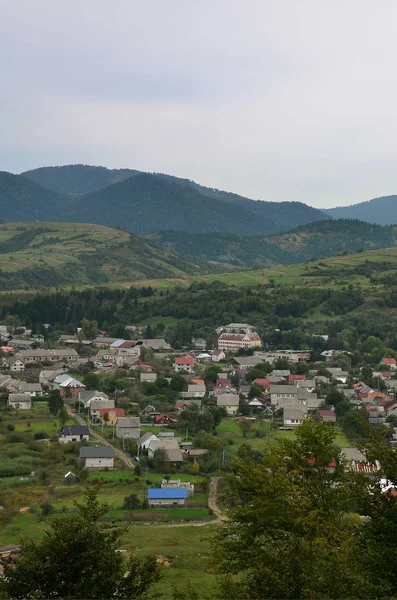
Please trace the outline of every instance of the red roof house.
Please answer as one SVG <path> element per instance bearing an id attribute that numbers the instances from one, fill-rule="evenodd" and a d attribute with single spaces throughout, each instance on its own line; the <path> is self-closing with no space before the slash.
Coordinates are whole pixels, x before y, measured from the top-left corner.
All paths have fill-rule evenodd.
<path id="1" fill-rule="evenodd" d="M 260 386 L 261 388 L 266 389 L 268 388 L 270 384 L 270 380 L 267 378 L 257 378 L 252 382 Z"/>
<path id="2" fill-rule="evenodd" d="M 151 372 L 153 370 L 152 366 L 149 365 L 143 361 L 139 359 L 138 359 L 129 367 L 132 369 L 140 369 L 147 372 Z"/>
<path id="3" fill-rule="evenodd" d="M 306 376 L 304 375 L 289 375 L 288 381 L 290 382 L 288 383 L 293 383 L 296 381 L 304 381 L 306 380 Z"/>
<path id="4" fill-rule="evenodd" d="M 174 368 L 175 372 L 182 371 L 192 372 L 195 361 L 195 360 L 192 356 L 188 355 L 181 357 L 176 357 L 174 361 Z"/>
<path id="5" fill-rule="evenodd" d="M 395 367 L 397 366 L 397 363 L 395 358 L 382 358 L 381 363 L 384 364 L 389 365 Z"/>

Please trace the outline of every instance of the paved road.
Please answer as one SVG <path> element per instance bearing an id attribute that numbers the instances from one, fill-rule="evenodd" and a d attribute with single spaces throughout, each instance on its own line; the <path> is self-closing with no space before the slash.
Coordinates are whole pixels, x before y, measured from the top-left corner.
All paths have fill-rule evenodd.
<path id="1" fill-rule="evenodd" d="M 126 467 L 132 470 L 135 468 L 133 463 L 127 453 L 114 446 L 106 439 L 100 435 L 96 432 L 89 426 L 89 430 L 91 437 L 102 444 L 113 448 L 116 454 Z M 81 416 L 76 413 L 72 413 L 70 408 L 68 406 L 67 409 L 71 417 L 75 420 L 81 425 L 88 425 Z"/>

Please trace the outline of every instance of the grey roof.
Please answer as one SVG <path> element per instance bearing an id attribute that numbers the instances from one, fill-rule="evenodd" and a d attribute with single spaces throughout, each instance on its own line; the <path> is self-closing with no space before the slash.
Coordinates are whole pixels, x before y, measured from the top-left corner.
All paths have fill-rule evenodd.
<path id="1" fill-rule="evenodd" d="M 60 430 L 60 435 L 68 436 L 79 435 L 89 435 L 89 430 L 88 426 L 84 426 L 81 425 L 77 426 L 64 426 L 63 430 L 61 432 Z"/>
<path id="2" fill-rule="evenodd" d="M 153 436 L 157 439 L 157 438 L 153 432 L 147 431 L 149 432 L 147 432 L 141 436 L 137 442 L 138 445 L 141 445 Z"/>
<path id="3" fill-rule="evenodd" d="M 237 362 L 238 365 L 243 366 L 251 366 L 251 365 L 255 366 L 255 365 L 263 363 L 263 362 L 262 358 L 255 356 L 243 356 L 239 357 L 233 357 L 233 361 Z"/>
<path id="4" fill-rule="evenodd" d="M 291 374 L 290 370 L 286 369 L 282 370 L 278 369 L 280 370 L 273 370 L 271 373 L 272 376 L 287 377 L 289 377 Z"/>
<path id="5" fill-rule="evenodd" d="M 150 443 L 150 449 L 154 452 L 157 450 L 161 449 L 166 450 L 179 449 L 179 444 L 180 438 L 162 438 L 164 439 L 160 439 L 152 440 Z"/>
<path id="6" fill-rule="evenodd" d="M 18 385 L 18 387 L 22 393 L 40 392 L 41 394 L 42 390 L 42 387 L 40 383 L 29 383 L 21 381 Z"/>
<path id="7" fill-rule="evenodd" d="M 90 410 L 91 411 L 97 409 L 105 408 L 108 409 L 115 408 L 115 400 L 111 398 L 100 398 L 98 399 L 92 400 L 89 406 Z"/>
<path id="8" fill-rule="evenodd" d="M 29 394 L 24 393 L 18 394 L 20 393 L 11 393 L 8 398 L 9 402 L 22 403 L 28 402 L 30 403 L 31 402 L 31 398 Z"/>
<path id="9" fill-rule="evenodd" d="M 298 381 L 298 386 L 302 388 L 313 388 L 317 385 L 316 384 L 314 380 L 301 380 L 303 381 Z"/>
<path id="10" fill-rule="evenodd" d="M 170 350 L 172 346 L 163 339 L 159 339 L 155 338 L 153 339 L 146 339 L 138 340 L 141 342 L 146 346 L 151 348 L 155 350 L 162 348 L 166 350 Z"/>
<path id="11" fill-rule="evenodd" d="M 79 454 L 81 458 L 113 458 L 115 455 L 115 451 L 112 447 L 108 446 L 85 446 L 81 448 Z"/>
<path id="12" fill-rule="evenodd" d="M 239 405 L 239 396 L 234 394 L 225 394 L 217 396 L 217 406 L 234 406 L 238 407 Z"/>
<path id="13" fill-rule="evenodd" d="M 284 408 L 284 420 L 291 419 L 299 420 L 304 418 L 306 416 L 307 412 L 307 411 L 306 407 L 302 406 L 287 406 L 285 407 Z"/>
<path id="14" fill-rule="evenodd" d="M 170 462 L 183 462 L 183 455 L 180 449 L 166 449 L 166 453 L 167 457 Z"/>
<path id="15" fill-rule="evenodd" d="M 109 345 L 117 341 L 119 338 L 102 337 L 100 336 L 93 340 L 93 344 L 109 344 Z"/>
<path id="16" fill-rule="evenodd" d="M 140 426 L 140 418 L 138 417 L 119 417 L 117 420 L 117 426 L 123 428 L 139 428 Z"/>
<path id="17" fill-rule="evenodd" d="M 70 356 L 77 357 L 79 356 L 75 349 L 66 349 L 58 348 L 60 349 L 42 350 L 44 349 L 22 350 L 15 355 L 22 358 L 39 357 Z"/>
<path id="18" fill-rule="evenodd" d="M 297 386 L 293 385 L 283 385 L 271 384 L 270 387 L 270 393 L 273 394 L 286 394 L 295 395 L 299 392 Z"/>

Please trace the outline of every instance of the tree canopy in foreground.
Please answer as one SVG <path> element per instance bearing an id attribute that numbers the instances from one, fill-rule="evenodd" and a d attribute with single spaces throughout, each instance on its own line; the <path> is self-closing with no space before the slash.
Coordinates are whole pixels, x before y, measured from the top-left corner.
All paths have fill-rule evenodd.
<path id="1" fill-rule="evenodd" d="M 91 485 L 85 489 L 82 503 L 78 505 L 77 513 L 61 516 L 53 520 L 42 541 L 38 542 L 27 540 L 22 542 L 21 553 L 14 568 L 6 565 L 4 569 L 4 578 L 0 580 L 0 593 L 3 597 L 15 599 L 91 599 L 118 599 L 146 600 L 150 597 L 149 590 L 153 583 L 159 579 L 159 572 L 155 557 L 139 558 L 132 554 L 127 560 L 120 551 L 120 539 L 125 530 L 125 523 L 100 521 L 109 507 L 99 503 L 97 497 L 97 486 Z"/>
<path id="2" fill-rule="evenodd" d="M 382 492 L 379 475 L 372 479 L 351 469 L 340 456 L 334 444 L 335 435 L 332 427 L 308 419 L 297 429 L 296 440 L 281 440 L 268 447 L 263 455 L 255 454 L 247 447 L 235 462 L 233 474 L 227 476 L 226 498 L 229 508 L 229 520 L 218 533 L 214 541 L 215 556 L 221 571 L 225 574 L 220 597 L 234 599 L 250 598 L 259 599 L 269 598 L 298 599 L 324 598 L 328 599 L 351 598 L 397 598 L 397 500 L 392 494 Z M 397 460 L 393 449 L 389 449 L 381 436 L 373 435 L 371 443 L 365 450 L 368 459 L 381 459 L 383 475 L 393 482 L 397 482 Z"/>

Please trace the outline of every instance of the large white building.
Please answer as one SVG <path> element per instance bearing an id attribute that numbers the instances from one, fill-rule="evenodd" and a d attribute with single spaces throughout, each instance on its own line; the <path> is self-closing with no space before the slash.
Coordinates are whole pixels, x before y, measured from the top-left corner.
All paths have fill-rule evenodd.
<path id="1" fill-rule="evenodd" d="M 262 345 L 262 341 L 257 333 L 246 333 L 242 334 L 230 333 L 222 333 L 218 339 L 218 349 L 227 352 L 232 352 L 241 349 L 257 348 Z"/>

